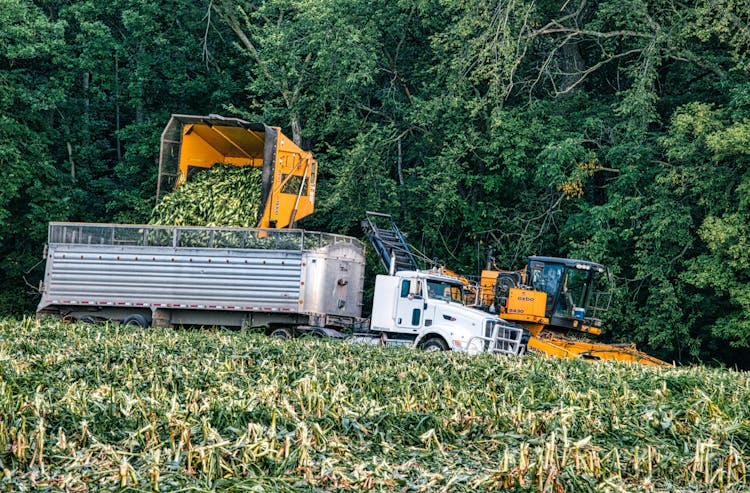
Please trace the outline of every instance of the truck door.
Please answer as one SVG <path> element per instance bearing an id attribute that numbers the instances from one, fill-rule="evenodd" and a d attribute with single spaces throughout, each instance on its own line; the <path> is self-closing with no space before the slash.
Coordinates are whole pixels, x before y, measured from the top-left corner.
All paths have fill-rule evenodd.
<path id="1" fill-rule="evenodd" d="M 400 287 L 396 310 L 396 327 L 401 329 L 417 332 L 422 325 L 424 317 L 424 300 L 421 289 L 421 283 L 417 280 L 402 279 Z"/>

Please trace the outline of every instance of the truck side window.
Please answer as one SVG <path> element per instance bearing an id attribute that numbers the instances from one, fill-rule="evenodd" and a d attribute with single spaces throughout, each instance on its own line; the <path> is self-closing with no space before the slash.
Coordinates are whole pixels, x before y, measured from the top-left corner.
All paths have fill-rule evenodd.
<path id="1" fill-rule="evenodd" d="M 410 284 L 409 280 L 402 280 L 400 295 L 403 298 L 407 298 L 409 294 L 410 288 Z"/>

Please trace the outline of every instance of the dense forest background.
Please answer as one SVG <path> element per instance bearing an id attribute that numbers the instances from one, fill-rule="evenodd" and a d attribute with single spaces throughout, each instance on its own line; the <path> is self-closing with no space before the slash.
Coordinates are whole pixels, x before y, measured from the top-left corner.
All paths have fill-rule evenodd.
<path id="1" fill-rule="evenodd" d="M 686 4 L 668 0 L 505 0 L 497 3 L 484 0 L 257 0 L 0 0 L 0 277 L 0 311 L 13 315 L 33 311 L 48 220 L 144 222 L 153 206 L 160 134 L 172 113 L 226 115 L 280 126 L 320 160 L 317 211 L 303 227 L 360 236 L 359 222 L 367 209 L 393 213 L 415 247 L 470 275 L 482 268 L 487 247 L 494 245 L 499 268 L 519 268 L 525 255 L 538 254 L 584 258 L 607 264 L 617 280 L 615 305 L 606 322 L 608 340 L 629 340 L 663 359 L 750 366 L 750 0 L 700 0 Z"/>

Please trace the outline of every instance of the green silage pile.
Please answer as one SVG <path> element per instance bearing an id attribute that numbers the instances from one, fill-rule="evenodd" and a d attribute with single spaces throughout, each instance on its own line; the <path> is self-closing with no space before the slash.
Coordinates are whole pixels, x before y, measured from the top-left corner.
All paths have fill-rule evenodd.
<path id="1" fill-rule="evenodd" d="M 150 223 L 160 225 L 230 227 L 255 227 L 259 219 L 262 180 L 261 169 L 249 166 L 241 167 L 219 164 L 198 172 L 174 191 L 164 197 L 153 211 Z"/>

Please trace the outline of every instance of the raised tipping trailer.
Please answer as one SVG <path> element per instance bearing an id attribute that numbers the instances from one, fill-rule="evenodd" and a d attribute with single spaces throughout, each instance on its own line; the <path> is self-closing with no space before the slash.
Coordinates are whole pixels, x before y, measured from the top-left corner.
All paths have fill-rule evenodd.
<path id="1" fill-rule="evenodd" d="M 345 236 L 299 230 L 282 230 L 73 223 L 50 223 L 45 275 L 41 288 L 42 296 L 36 316 L 54 316 L 85 321 L 112 320 L 145 326 L 212 325 L 243 327 L 266 327 L 269 331 L 321 331 L 335 336 L 339 330 L 359 330 L 367 325 L 361 318 L 365 260 L 363 246 L 359 240 Z"/>

